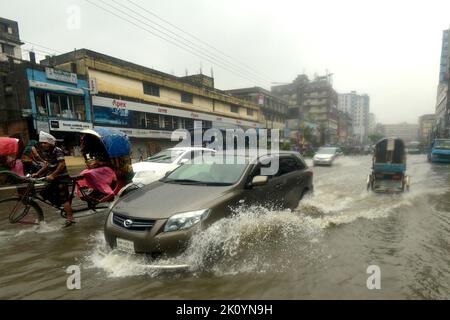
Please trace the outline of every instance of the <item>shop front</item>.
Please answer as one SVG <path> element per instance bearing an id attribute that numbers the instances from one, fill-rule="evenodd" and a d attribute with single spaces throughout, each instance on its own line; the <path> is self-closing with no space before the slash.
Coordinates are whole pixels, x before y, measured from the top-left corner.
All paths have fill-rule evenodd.
<path id="1" fill-rule="evenodd" d="M 27 69 L 27 74 L 28 80 L 34 131 L 31 136 L 37 137 L 40 131 L 49 132 L 57 138 L 68 154 L 77 154 L 76 146 L 79 146 L 80 132 L 85 129 L 92 128 L 90 109 L 90 98 L 87 80 L 79 79 L 76 74 L 50 68 L 45 68 L 45 70 L 37 69 Z"/>
<path id="2" fill-rule="evenodd" d="M 129 136 L 132 144 L 132 159 L 146 158 L 163 149 L 176 145 L 178 141 L 171 141 L 172 132 L 178 129 L 192 129 L 201 122 L 203 128 L 215 127 L 223 129 L 230 128 L 257 128 L 261 125 L 256 122 L 252 122 L 209 114 L 136 102 L 97 96 L 93 96 L 93 122 L 95 127 L 115 128 L 123 132 Z"/>

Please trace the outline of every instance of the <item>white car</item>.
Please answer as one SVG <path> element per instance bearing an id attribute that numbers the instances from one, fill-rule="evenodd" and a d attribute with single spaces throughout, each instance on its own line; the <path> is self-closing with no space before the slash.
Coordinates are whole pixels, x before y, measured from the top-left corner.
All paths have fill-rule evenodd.
<path id="1" fill-rule="evenodd" d="M 134 183 L 147 185 L 164 177 L 166 173 L 172 171 L 193 158 L 205 152 L 215 152 L 215 150 L 201 147 L 180 147 L 176 148 L 172 148 L 166 149 L 141 162 L 133 164 L 133 170 L 135 174 L 133 180 Z"/>
<path id="2" fill-rule="evenodd" d="M 316 153 L 313 158 L 313 164 L 314 166 L 319 165 L 327 165 L 332 166 L 333 162 L 337 157 L 341 153 L 338 148 L 334 147 L 321 147 Z"/>

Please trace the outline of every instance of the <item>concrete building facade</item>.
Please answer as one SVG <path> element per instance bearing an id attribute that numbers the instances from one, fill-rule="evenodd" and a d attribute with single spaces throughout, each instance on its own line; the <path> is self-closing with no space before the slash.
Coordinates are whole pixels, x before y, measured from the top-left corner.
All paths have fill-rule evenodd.
<path id="1" fill-rule="evenodd" d="M 377 122 L 376 123 L 376 118 L 375 114 L 371 113 L 369 113 L 369 120 L 368 131 L 368 135 L 370 135 L 375 134 L 376 130 L 376 126 Z"/>
<path id="2" fill-rule="evenodd" d="M 318 124 L 319 135 L 318 137 L 321 145 L 330 144 L 336 144 L 338 141 L 338 95 L 332 86 L 327 77 L 318 77 L 309 84 L 304 93 L 303 110 L 304 117 L 308 120 Z"/>
<path id="3" fill-rule="evenodd" d="M 443 31 L 440 63 L 439 82 L 437 91 L 437 95 L 435 111 L 435 123 L 432 135 L 434 137 L 446 138 L 450 137 L 450 94 L 449 89 L 450 67 L 450 52 L 449 45 L 450 29 Z"/>
<path id="4" fill-rule="evenodd" d="M 286 126 L 288 111 L 288 101 L 287 101 L 260 87 L 253 87 L 249 88 L 246 88 L 224 91 L 244 100 L 250 101 L 258 105 L 261 110 L 261 122 L 265 128 L 272 129 L 278 129 L 284 131 Z"/>
<path id="5" fill-rule="evenodd" d="M 349 93 L 339 94 L 338 105 L 338 109 L 345 112 L 349 113 L 352 118 L 353 122 L 353 130 L 355 135 L 358 136 L 359 141 L 362 145 L 368 141 L 369 129 L 370 97 L 366 94 L 358 95 L 356 91 L 352 91 Z"/>
<path id="6" fill-rule="evenodd" d="M 392 124 L 383 124 L 383 130 L 385 137 L 394 137 L 402 139 L 406 143 L 413 141 L 417 141 L 419 137 L 419 124 L 410 124 L 406 123 Z"/>
<path id="7" fill-rule="evenodd" d="M 53 134 L 56 138 L 64 140 L 65 147 L 70 148 L 78 145 L 80 130 L 92 128 L 91 117 L 90 97 L 88 88 L 88 83 L 86 79 L 76 74 L 53 68 L 49 68 L 30 62 L 24 61 L 20 64 L 15 64 L 4 79 L 6 108 L 8 121 L 16 120 L 23 123 L 22 128 L 22 139 L 27 142 L 29 137 L 36 139 L 40 130 Z"/>
<path id="8" fill-rule="evenodd" d="M 339 119 L 337 107 L 338 101 L 336 92 L 333 88 L 329 76 L 317 77 L 311 81 L 303 74 L 298 76 L 292 83 L 272 87 L 271 91 L 278 96 L 288 101 L 289 105 L 288 116 L 288 128 L 293 136 L 302 137 L 308 130 L 308 135 L 312 135 L 315 141 L 312 143 L 317 145 L 334 144 L 338 142 L 338 125 Z"/>
<path id="9" fill-rule="evenodd" d="M 425 114 L 427 115 L 422 115 L 419 119 L 419 141 L 426 144 L 430 143 L 432 131 L 435 121 L 436 118 L 434 114 Z"/>
<path id="10" fill-rule="evenodd" d="M 176 129 L 193 129 L 196 122 L 201 123 L 203 127 L 234 128 L 261 128 L 260 109 L 255 103 L 237 98 L 227 93 L 214 88 L 214 79 L 203 75 L 196 75 L 184 77 L 178 77 L 89 50 L 83 49 L 57 56 L 49 57 L 41 62 L 46 66 L 55 67 L 82 75 L 89 81 L 92 104 L 92 121 L 94 127 L 105 127 L 116 128 L 127 134 L 132 142 L 134 155 L 149 156 L 162 149 L 177 144 L 171 141 L 172 131 Z"/>
<path id="11" fill-rule="evenodd" d="M 22 58 L 21 46 L 23 43 L 20 38 L 18 23 L 14 21 L 0 17 L 0 136 L 12 136 L 28 138 L 27 129 L 27 121 L 22 118 L 20 110 L 11 105 L 9 101 L 10 98 L 15 96 L 11 86 L 5 83 L 5 78 L 13 67 L 20 62 Z M 16 102 L 19 98 L 16 95 Z"/>
<path id="12" fill-rule="evenodd" d="M 8 61 L 9 58 L 17 59 L 22 60 L 22 53 L 21 46 L 23 43 L 20 38 L 18 23 L 15 21 L 3 18 L 0 17 L 0 61 Z"/>

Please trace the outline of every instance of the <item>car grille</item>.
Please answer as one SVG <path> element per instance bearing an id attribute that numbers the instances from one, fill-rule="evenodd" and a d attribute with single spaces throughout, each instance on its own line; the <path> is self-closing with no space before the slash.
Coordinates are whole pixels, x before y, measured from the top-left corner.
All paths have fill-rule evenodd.
<path id="1" fill-rule="evenodd" d="M 115 225 L 128 230 L 139 231 L 147 231 L 151 229 L 154 225 L 156 221 L 156 220 L 129 217 L 115 213 L 113 213 L 113 217 L 112 218 Z M 126 221 L 130 219 L 131 223 L 127 228 L 125 221 Z"/>
<path id="2" fill-rule="evenodd" d="M 441 159 L 445 159 L 450 160 L 450 154 L 437 154 L 437 158 Z"/>

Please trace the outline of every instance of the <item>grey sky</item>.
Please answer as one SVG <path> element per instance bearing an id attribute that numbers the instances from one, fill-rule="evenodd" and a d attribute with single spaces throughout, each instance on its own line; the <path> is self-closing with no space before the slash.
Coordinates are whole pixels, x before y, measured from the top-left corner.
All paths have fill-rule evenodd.
<path id="1" fill-rule="evenodd" d="M 438 78 L 442 31 L 450 26 L 450 0 L 426 1 L 343 1 L 311 1 L 223 0 L 219 1 L 203 0 L 173 0 L 157 1 L 132 0 L 144 7 L 265 75 L 267 79 L 258 83 L 244 79 L 209 62 L 162 40 L 132 25 L 93 6 L 84 0 L 46 0 L 42 1 L 20 0 L 10 1 L 0 0 L 0 16 L 18 21 L 22 39 L 64 52 L 77 48 L 87 48 L 180 76 L 188 69 L 190 74 L 198 72 L 201 62 L 204 74 L 209 74 L 213 65 L 217 89 L 229 89 L 257 85 L 270 89 L 270 82 L 289 82 L 304 71 L 312 78 L 315 73 L 324 74 L 326 69 L 334 74 L 334 85 L 336 90 L 343 93 L 353 90 L 371 95 L 371 112 L 375 113 L 379 122 L 392 123 L 403 121 L 415 123 L 420 115 L 434 112 Z M 72 5 L 79 6 L 81 14 L 80 29 L 68 29 L 69 15 L 67 11 Z M 140 10 L 142 14 L 155 21 L 154 17 Z M 130 7 L 130 3 L 125 0 L 116 0 Z M 107 2 L 118 7 L 114 2 Z M 32 48 L 28 43 L 25 48 Z"/>

